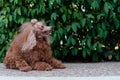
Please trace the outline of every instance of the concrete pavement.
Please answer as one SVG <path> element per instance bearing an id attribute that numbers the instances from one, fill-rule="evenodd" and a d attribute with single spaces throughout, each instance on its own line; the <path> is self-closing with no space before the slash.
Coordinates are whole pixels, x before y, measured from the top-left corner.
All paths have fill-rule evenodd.
<path id="1" fill-rule="evenodd" d="M 120 77 L 118 76 L 113 76 L 99 77 L 15 77 L 11 76 L 13 77 L 9 76 L 7 77 L 3 76 L 0 76 L 0 80 L 120 80 Z"/>
<path id="2" fill-rule="evenodd" d="M 120 80 L 120 62 L 105 62 L 101 63 L 64 63 L 66 67 L 66 69 L 54 69 L 51 71 L 36 71 L 24 72 L 18 71 L 20 70 L 6 69 L 5 67 L 1 62 L 0 66 L 0 80 L 44 80 L 42 79 L 47 80 L 65 80 L 63 79 L 68 80 L 78 80 L 78 77 L 81 80 Z"/>

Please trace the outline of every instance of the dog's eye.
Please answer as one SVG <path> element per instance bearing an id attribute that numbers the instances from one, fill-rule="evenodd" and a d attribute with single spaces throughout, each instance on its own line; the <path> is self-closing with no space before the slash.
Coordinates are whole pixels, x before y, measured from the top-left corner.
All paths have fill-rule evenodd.
<path id="1" fill-rule="evenodd" d="M 41 28 L 44 28 L 44 26 L 41 26 Z"/>
<path id="2" fill-rule="evenodd" d="M 41 26 L 41 30 L 45 29 L 44 28 L 44 26 Z"/>

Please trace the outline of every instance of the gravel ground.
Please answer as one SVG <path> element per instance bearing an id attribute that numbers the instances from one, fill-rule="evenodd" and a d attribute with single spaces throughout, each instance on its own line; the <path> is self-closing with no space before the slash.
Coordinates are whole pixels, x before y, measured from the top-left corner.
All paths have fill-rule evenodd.
<path id="1" fill-rule="evenodd" d="M 66 67 L 66 69 L 54 69 L 51 71 L 34 71 L 36 70 L 27 72 L 22 72 L 18 70 L 6 69 L 4 65 L 1 62 L 0 67 L 0 76 L 12 76 L 10 77 L 14 76 L 19 77 L 19 76 L 28 77 L 96 77 L 100 76 L 98 77 L 107 76 L 120 76 L 120 62 L 106 62 L 102 63 L 64 63 Z"/>

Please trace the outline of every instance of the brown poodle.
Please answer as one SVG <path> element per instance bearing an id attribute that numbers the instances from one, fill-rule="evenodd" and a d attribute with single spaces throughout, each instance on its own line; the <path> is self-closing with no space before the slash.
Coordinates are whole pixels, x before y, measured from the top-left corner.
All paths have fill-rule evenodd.
<path id="1" fill-rule="evenodd" d="M 6 56 L 4 60 L 4 63 L 7 68 L 14 69 L 18 69 L 22 71 L 40 70 L 43 71 L 48 70 L 52 70 L 52 68 L 58 69 L 62 69 L 66 67 L 60 62 L 62 61 L 56 60 L 56 59 L 52 57 L 52 52 L 51 50 L 49 37 L 51 29 L 53 29 L 49 26 L 46 26 L 45 22 L 43 21 L 38 22 L 37 19 L 32 19 L 31 22 L 24 23 L 21 27 L 20 29 L 20 33 L 15 37 L 8 50 L 6 54 Z"/>

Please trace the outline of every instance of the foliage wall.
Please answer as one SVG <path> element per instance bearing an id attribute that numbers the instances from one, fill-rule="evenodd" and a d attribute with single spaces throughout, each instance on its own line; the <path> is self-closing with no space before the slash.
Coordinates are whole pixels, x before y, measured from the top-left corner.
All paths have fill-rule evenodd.
<path id="1" fill-rule="evenodd" d="M 33 18 L 36 18 L 40 20 L 45 18 L 46 23 L 54 27 L 54 31 L 51 33 L 53 33 L 51 37 L 52 43 L 52 49 L 55 57 L 65 60 L 66 58 L 69 59 L 69 55 L 70 56 L 74 57 L 79 56 L 78 59 L 86 60 L 90 59 L 90 61 L 100 61 L 104 60 L 104 58 L 111 60 L 120 60 L 120 51 L 119 53 L 120 39 L 120 0 L 0 0 L 0 62 L 2 62 L 4 58 L 6 50 L 8 49 L 8 47 L 14 36 L 14 35 L 18 34 L 18 30 L 20 25 L 24 22 L 28 21 Z"/>

